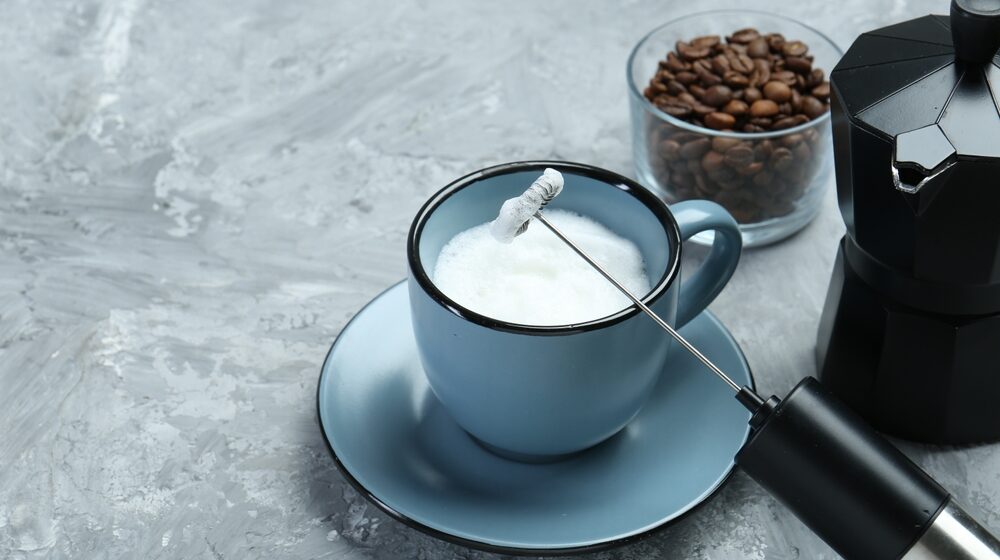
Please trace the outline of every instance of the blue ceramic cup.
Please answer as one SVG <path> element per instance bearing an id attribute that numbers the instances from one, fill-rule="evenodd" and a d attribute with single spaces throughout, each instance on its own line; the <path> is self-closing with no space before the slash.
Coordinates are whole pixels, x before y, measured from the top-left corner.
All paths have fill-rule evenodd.
<path id="1" fill-rule="evenodd" d="M 499 165 L 462 177 L 433 195 L 417 214 L 408 235 L 409 292 L 413 327 L 422 365 L 435 395 L 461 427 L 490 449 L 511 458 L 536 461 L 553 459 L 594 446 L 618 432 L 637 414 L 660 375 L 670 375 L 667 355 L 674 341 L 634 306 L 590 322 L 558 326 L 535 326 L 510 323 L 484 316 L 455 302 L 435 286 L 431 276 L 440 250 L 456 233 L 494 219 L 503 201 L 521 194 L 549 166 L 565 176 L 565 188 L 550 206 L 587 215 L 634 242 L 642 253 L 649 278 L 658 280 L 643 301 L 668 322 L 679 328 L 703 310 L 723 288 L 736 268 L 741 250 L 741 237 L 735 220 L 718 204 L 705 201 L 685 201 L 669 209 L 657 196 L 628 178 L 592 166 L 554 161 L 537 161 Z M 690 280 L 680 282 L 681 241 L 707 229 L 717 232 L 709 256 Z"/>

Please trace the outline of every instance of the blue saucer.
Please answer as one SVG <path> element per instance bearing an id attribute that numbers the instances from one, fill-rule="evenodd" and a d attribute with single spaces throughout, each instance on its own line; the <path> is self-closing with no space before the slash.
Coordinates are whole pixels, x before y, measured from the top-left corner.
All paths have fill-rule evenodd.
<path id="1" fill-rule="evenodd" d="M 379 295 L 353 318 L 336 340 L 325 361 L 318 385 L 318 411 L 322 430 L 339 469 L 360 492 L 393 517 L 444 540 L 494 552 L 536 555 L 587 552 L 629 542 L 682 517 L 717 491 L 734 469 L 734 456 L 748 436 L 749 415 L 727 387 L 697 361 L 674 347 L 670 366 L 641 412 L 624 430 L 607 441 L 572 458 L 550 464 L 526 464 L 503 459 L 483 449 L 453 422 L 429 389 L 419 362 L 411 327 L 405 280 Z M 705 311 L 680 332 L 739 383 L 753 386 L 752 376 L 737 343 L 715 317 Z"/>

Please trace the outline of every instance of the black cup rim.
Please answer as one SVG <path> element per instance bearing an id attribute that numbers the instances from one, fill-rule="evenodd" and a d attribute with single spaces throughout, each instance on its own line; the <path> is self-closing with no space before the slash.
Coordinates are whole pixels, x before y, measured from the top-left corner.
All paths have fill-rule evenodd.
<path id="1" fill-rule="evenodd" d="M 490 329 L 520 334 L 539 335 L 565 335 L 592 331 L 612 326 L 638 314 L 640 310 L 634 304 L 608 316 L 586 322 L 564 325 L 531 325 L 515 323 L 492 318 L 466 308 L 445 295 L 431 280 L 419 257 L 419 245 L 424 226 L 431 215 L 444 201 L 459 191 L 481 180 L 510 173 L 535 170 L 540 173 L 548 166 L 597 180 L 612 188 L 616 188 L 634 197 L 651 211 L 662 225 L 667 238 L 670 251 L 669 260 L 663 274 L 650 291 L 642 299 L 644 304 L 651 305 L 668 291 L 679 273 L 681 244 L 679 226 L 666 204 L 652 192 L 635 181 L 614 172 L 582 163 L 548 160 L 532 160 L 501 164 L 470 173 L 451 182 L 429 198 L 416 214 L 409 230 L 407 241 L 407 257 L 411 278 L 437 303 L 450 312 L 468 321 Z"/>

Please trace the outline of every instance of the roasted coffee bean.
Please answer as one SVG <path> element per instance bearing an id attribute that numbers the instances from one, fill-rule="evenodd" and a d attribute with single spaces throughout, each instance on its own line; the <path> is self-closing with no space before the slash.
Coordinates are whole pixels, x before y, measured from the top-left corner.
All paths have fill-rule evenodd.
<path id="1" fill-rule="evenodd" d="M 692 114 L 692 110 L 690 106 L 677 104 L 668 104 L 660 108 L 666 113 L 671 116 L 679 118 L 687 117 Z"/>
<path id="2" fill-rule="evenodd" d="M 811 119 L 817 118 L 827 111 L 827 106 L 821 101 L 815 97 L 808 95 L 802 97 L 801 106 L 802 112 Z"/>
<path id="3" fill-rule="evenodd" d="M 711 148 L 711 142 L 708 138 L 702 137 L 685 143 L 681 148 L 680 146 L 679 155 L 686 159 L 692 159 L 699 158 Z"/>
<path id="4" fill-rule="evenodd" d="M 808 46 L 804 43 L 800 41 L 787 41 L 781 47 L 782 53 L 787 57 L 800 57 L 805 55 L 808 50 Z"/>
<path id="5" fill-rule="evenodd" d="M 728 37 L 726 40 L 732 43 L 743 44 L 747 44 L 760 37 L 760 33 L 755 28 L 747 28 L 738 30 Z"/>
<path id="6" fill-rule="evenodd" d="M 823 82 L 811 90 L 812 95 L 821 100 L 827 100 L 830 95 L 830 87 L 829 82 Z"/>
<path id="7" fill-rule="evenodd" d="M 728 87 L 724 85 L 713 85 L 707 89 L 701 99 L 703 103 L 715 107 L 719 107 L 724 105 L 732 99 L 732 90 Z"/>
<path id="8" fill-rule="evenodd" d="M 767 83 L 771 78 L 771 66 L 769 62 L 764 59 L 754 59 L 755 72 L 757 76 L 758 85 L 760 84 Z"/>
<path id="9" fill-rule="evenodd" d="M 748 103 L 752 103 L 763 98 L 763 95 L 759 89 L 755 87 L 749 87 L 744 90 L 744 100 Z"/>
<path id="10" fill-rule="evenodd" d="M 711 58 L 710 63 L 712 67 L 712 71 L 719 75 L 724 75 L 732 70 L 727 59 L 726 55 L 720 54 Z"/>
<path id="11" fill-rule="evenodd" d="M 688 85 L 698 80 L 698 75 L 692 72 L 688 71 L 683 71 L 676 74 L 674 78 L 676 81 L 682 83 L 680 84 Z"/>
<path id="12" fill-rule="evenodd" d="M 716 151 L 712 150 L 705 153 L 701 160 L 701 166 L 704 171 L 711 174 L 713 173 L 724 165 L 724 156 Z"/>
<path id="13" fill-rule="evenodd" d="M 701 84 L 706 87 L 710 87 L 718 84 L 722 82 L 722 78 L 712 72 L 701 67 L 696 67 L 695 71 Z"/>
<path id="14" fill-rule="evenodd" d="M 812 70 L 807 81 L 806 85 L 811 88 L 817 86 L 823 82 L 825 75 L 823 70 L 818 68 Z"/>
<path id="15" fill-rule="evenodd" d="M 783 129 L 790 128 L 798 124 L 797 118 L 788 116 L 778 119 L 773 122 L 772 129 Z"/>
<path id="16" fill-rule="evenodd" d="M 807 59 L 803 57 L 788 57 L 785 61 L 785 67 L 794 72 L 801 74 L 806 74 L 811 72 L 812 68 L 812 63 Z"/>
<path id="17" fill-rule="evenodd" d="M 747 45 L 747 55 L 755 59 L 767 57 L 770 53 L 770 48 L 765 38 L 761 37 L 757 37 Z"/>
<path id="18" fill-rule="evenodd" d="M 711 52 L 709 48 L 705 47 L 696 47 L 679 41 L 676 46 L 676 50 L 681 59 L 688 61 L 692 61 L 706 57 Z"/>
<path id="19" fill-rule="evenodd" d="M 763 85 L 762 91 L 765 98 L 766 98 L 777 103 L 782 103 L 790 100 L 792 95 L 792 90 L 785 83 L 777 81 L 770 81 Z"/>
<path id="20" fill-rule="evenodd" d="M 770 166 L 777 171 L 784 171 L 790 166 L 793 160 L 792 152 L 787 148 L 781 147 L 774 150 L 769 159 Z"/>
<path id="21" fill-rule="evenodd" d="M 722 108 L 723 112 L 727 113 L 736 117 L 740 117 L 746 115 L 749 110 L 748 104 L 740 100 L 732 99 Z"/>
<path id="22" fill-rule="evenodd" d="M 671 139 L 661 141 L 658 147 L 659 149 L 658 154 L 665 159 L 672 160 L 677 158 L 681 147 L 680 143 Z"/>
<path id="23" fill-rule="evenodd" d="M 774 101 L 766 99 L 762 99 L 752 103 L 750 106 L 750 115 L 753 117 L 769 117 L 778 114 L 779 110 L 778 106 Z"/>
<path id="24" fill-rule="evenodd" d="M 738 169 L 750 164 L 754 159 L 754 154 L 753 149 L 745 145 L 739 145 L 731 148 L 725 152 L 725 163 L 731 167 Z"/>
<path id="25" fill-rule="evenodd" d="M 695 38 L 690 41 L 691 45 L 698 48 L 710 48 L 714 47 L 720 43 L 720 37 L 717 35 L 709 35 Z"/>
<path id="26" fill-rule="evenodd" d="M 693 110 L 699 117 L 704 117 L 713 112 L 715 112 L 715 108 L 711 106 L 702 103 L 698 103 L 693 106 Z"/>
<path id="27" fill-rule="evenodd" d="M 768 44 L 772 51 L 780 52 L 783 45 L 786 39 L 781 34 L 777 33 L 771 33 L 765 36 L 765 38 L 768 42 Z"/>
<path id="28" fill-rule="evenodd" d="M 739 146 L 744 144 L 744 142 L 736 138 L 718 137 L 714 137 L 712 140 L 712 149 L 721 153 L 723 153 L 735 146 Z"/>
<path id="29" fill-rule="evenodd" d="M 722 112 L 714 112 L 709 114 L 705 118 L 705 124 L 710 128 L 718 130 L 726 129 L 730 129 L 736 124 L 736 118 L 730 114 Z"/>
<path id="30" fill-rule="evenodd" d="M 781 82 L 790 87 L 794 87 L 798 84 L 797 79 L 797 75 L 793 72 L 786 70 L 782 70 L 777 72 L 772 73 L 772 80 Z"/>
<path id="31" fill-rule="evenodd" d="M 674 95 L 687 91 L 687 89 L 684 85 L 678 81 L 674 80 L 666 84 L 666 91 Z"/>
<path id="32" fill-rule="evenodd" d="M 723 82 L 728 86 L 734 89 L 739 89 L 746 88 L 750 82 L 746 75 L 733 71 L 728 71 L 723 77 Z"/>
<path id="33" fill-rule="evenodd" d="M 746 177 L 752 176 L 760 172 L 764 167 L 764 162 L 752 162 L 740 167 L 736 168 L 736 172 L 740 175 Z"/>
<path id="34" fill-rule="evenodd" d="M 679 58 L 678 55 L 673 52 L 669 52 L 667 56 L 667 68 L 672 71 L 676 72 L 688 70 L 690 69 L 690 65 Z"/>

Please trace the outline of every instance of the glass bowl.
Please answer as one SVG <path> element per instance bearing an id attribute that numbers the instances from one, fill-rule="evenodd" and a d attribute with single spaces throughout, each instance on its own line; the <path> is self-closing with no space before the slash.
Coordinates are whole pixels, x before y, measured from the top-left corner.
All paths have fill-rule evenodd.
<path id="1" fill-rule="evenodd" d="M 755 28 L 762 33 L 780 33 L 788 40 L 798 40 L 807 44 L 814 59 L 812 67 L 824 70 L 826 79 L 842 55 L 841 50 L 827 37 L 811 27 L 784 16 L 748 10 L 723 10 L 692 14 L 671 21 L 651 31 L 633 49 L 627 66 L 634 161 L 638 179 L 658 193 L 667 203 L 696 198 L 713 200 L 726 208 L 739 222 L 745 246 L 759 246 L 788 237 L 808 224 L 818 212 L 824 192 L 831 181 L 833 165 L 830 111 L 795 127 L 763 132 L 732 132 L 705 128 L 669 115 L 643 96 L 643 92 L 659 69 L 659 63 L 679 40 L 686 41 L 705 35 L 727 36 L 740 29 Z M 693 240 L 704 243 L 711 242 L 710 234 L 699 234 Z"/>

